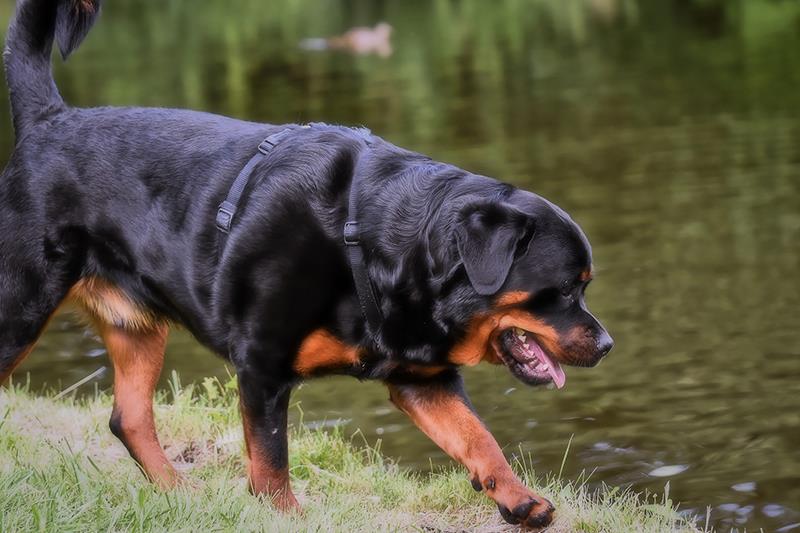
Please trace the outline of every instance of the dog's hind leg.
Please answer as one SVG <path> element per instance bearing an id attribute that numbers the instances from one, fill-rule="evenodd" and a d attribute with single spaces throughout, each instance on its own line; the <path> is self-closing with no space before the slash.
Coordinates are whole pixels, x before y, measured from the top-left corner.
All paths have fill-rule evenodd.
<path id="1" fill-rule="evenodd" d="M 111 430 L 123 443 L 149 479 L 159 487 L 165 489 L 175 486 L 181 479 L 165 455 L 157 436 L 153 413 L 153 394 L 162 369 L 168 330 L 166 325 L 155 325 L 142 330 L 130 330 L 102 323 L 97 327 L 105 344 L 114 368 L 114 404 L 109 425 Z"/>
<path id="2" fill-rule="evenodd" d="M 57 287 L 49 287 L 44 276 L 31 269 L 17 268 L 13 270 L 6 267 L 0 258 L 0 384 L 4 383 L 15 369 L 33 349 L 36 342 L 52 316 L 67 293 L 69 286 Z"/>

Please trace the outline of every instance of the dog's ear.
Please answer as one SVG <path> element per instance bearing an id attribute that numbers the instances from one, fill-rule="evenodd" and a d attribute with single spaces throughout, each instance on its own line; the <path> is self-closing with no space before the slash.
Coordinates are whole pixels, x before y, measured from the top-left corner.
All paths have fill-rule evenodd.
<path id="1" fill-rule="evenodd" d="M 460 210 L 455 230 L 458 251 L 471 283 L 477 292 L 482 295 L 491 295 L 496 293 L 505 282 L 519 246 L 529 243 L 534 229 L 534 219 L 510 204 L 495 200 L 479 199 L 468 203 Z"/>

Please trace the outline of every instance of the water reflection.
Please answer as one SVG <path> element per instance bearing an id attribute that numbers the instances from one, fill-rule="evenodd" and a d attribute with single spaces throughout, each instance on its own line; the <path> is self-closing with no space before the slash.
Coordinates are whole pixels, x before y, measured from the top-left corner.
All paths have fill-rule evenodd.
<path id="1" fill-rule="evenodd" d="M 533 189 L 567 208 L 586 230 L 594 244 L 597 280 L 588 290 L 592 308 L 618 340 L 614 354 L 597 369 L 568 369 L 568 386 L 562 391 L 528 389 L 497 367 L 467 370 L 466 383 L 479 411 L 508 453 L 530 454 L 540 472 L 557 472 L 571 438 L 564 476 L 593 472 L 589 480 L 661 491 L 669 481 L 671 499 L 699 513 L 714 505 L 712 522 L 722 527 L 789 531 L 800 523 L 800 379 L 799 282 L 800 180 L 800 4 L 754 0 L 748 2 L 596 0 L 494 2 L 328 1 L 324 17 L 310 16 L 320 8 L 310 0 L 282 2 L 265 12 L 261 0 L 207 1 L 200 10 L 187 0 L 174 0 L 168 8 L 126 0 L 109 1 L 102 21 L 67 67 L 55 67 L 62 92 L 71 103 L 194 107 L 264 121 L 327 121 L 367 125 L 390 140 L 447 161 Z M 336 378 L 309 383 L 296 394 L 309 423 L 359 428 L 370 443 L 382 438 L 382 450 L 419 470 L 448 460 L 387 403 L 384 387 Z M 66 387 L 107 364 L 101 346 L 75 322 L 65 318 L 55 322 L 25 366 L 34 385 Z M 305 51 L 296 46 L 304 37 L 337 35 L 354 26 L 370 26 L 382 20 L 392 23 L 394 53 L 388 58 Z M 181 332 L 172 335 L 166 367 L 179 369 L 185 381 L 228 372 L 220 362 Z M 10 129 L 0 129 L 3 154 L 11 151 Z M 9 124 L 8 109 L 0 105 L 0 122 Z M 11 3 L 4 2 L 0 12 L 7 17 Z M 108 388 L 109 374 L 95 383 Z"/>

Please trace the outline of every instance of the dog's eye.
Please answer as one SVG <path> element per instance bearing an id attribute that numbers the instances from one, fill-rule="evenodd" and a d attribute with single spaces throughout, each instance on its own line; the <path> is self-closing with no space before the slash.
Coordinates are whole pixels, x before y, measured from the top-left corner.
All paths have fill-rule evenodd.
<path id="1" fill-rule="evenodd" d="M 562 296 L 566 297 L 570 296 L 574 289 L 574 285 L 568 281 L 564 281 L 561 285 L 560 292 Z"/>
<path id="2" fill-rule="evenodd" d="M 567 304 L 571 305 L 579 296 L 579 294 L 582 295 L 586 284 L 581 283 L 577 283 L 563 282 L 560 292 L 562 298 Z"/>

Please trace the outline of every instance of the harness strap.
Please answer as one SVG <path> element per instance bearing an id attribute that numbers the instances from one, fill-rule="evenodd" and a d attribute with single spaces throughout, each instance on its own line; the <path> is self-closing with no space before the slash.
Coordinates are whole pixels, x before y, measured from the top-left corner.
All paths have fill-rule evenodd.
<path id="1" fill-rule="evenodd" d="M 358 184 L 358 173 L 354 173 L 349 196 L 348 217 L 343 230 L 344 240 L 360 305 L 372 334 L 376 334 L 379 330 L 383 317 L 367 268 L 364 251 L 362 246 L 358 218 L 357 200 Z M 214 224 L 221 233 L 219 241 L 219 254 L 221 258 L 228 235 L 232 227 L 239 204 L 255 167 L 270 153 L 279 142 L 295 130 L 294 128 L 286 128 L 266 138 L 258 147 L 258 152 L 248 162 L 235 179 L 226 198 L 219 206 Z M 371 146 L 371 133 L 364 129 L 358 129 L 359 133 L 367 146 Z"/>
<path id="2" fill-rule="evenodd" d="M 216 226 L 225 236 L 230 232 L 237 209 L 242 196 L 248 184 L 252 173 L 255 167 L 273 150 L 277 143 L 291 133 L 294 130 L 288 128 L 279 131 L 269 136 L 260 143 L 258 147 L 258 152 L 253 156 L 239 173 L 233 183 L 225 200 L 220 204 L 215 221 Z M 221 237 L 221 246 L 224 246 L 225 237 Z"/>
<path id="3" fill-rule="evenodd" d="M 362 311 L 373 334 L 377 334 L 383 319 L 383 314 L 378 302 L 373 285 L 369 276 L 363 250 L 358 216 L 357 200 L 358 196 L 358 178 L 360 174 L 356 172 L 353 176 L 349 197 L 348 219 L 344 226 L 344 242 L 347 247 L 347 254 L 349 259 L 357 293 Z M 360 130 L 363 139 L 367 146 L 371 146 L 370 133 L 365 130 Z"/>

